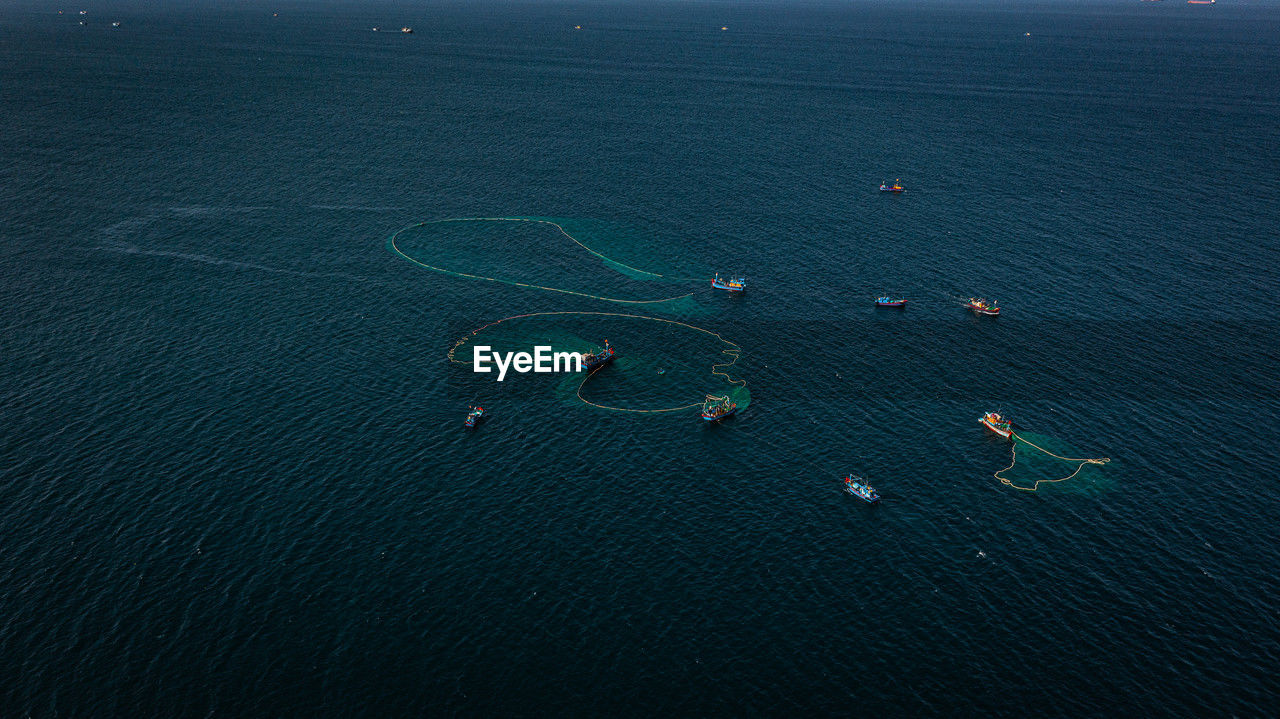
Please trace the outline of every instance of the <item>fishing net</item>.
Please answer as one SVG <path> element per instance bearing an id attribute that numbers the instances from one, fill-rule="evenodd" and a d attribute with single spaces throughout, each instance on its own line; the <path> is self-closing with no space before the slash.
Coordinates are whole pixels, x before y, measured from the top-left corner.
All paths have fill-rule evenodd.
<path id="1" fill-rule="evenodd" d="M 744 410 L 751 402 L 745 381 L 732 373 L 742 349 L 735 343 L 710 330 L 672 319 L 608 312 L 548 312 L 504 318 L 478 328 L 459 339 L 449 352 L 450 361 L 473 368 L 475 346 L 489 346 L 492 352 L 532 352 L 536 346 L 549 346 L 552 352 L 600 352 L 607 338 L 616 352 L 614 360 L 599 369 L 548 380 L 559 396 L 605 410 L 645 413 L 692 411 L 700 407 L 705 394 L 727 395 Z M 503 381 L 547 378 L 537 373 L 517 377 L 513 371 Z"/>
<path id="2" fill-rule="evenodd" d="M 698 278 L 668 265 L 659 246 L 638 232 L 598 222 L 532 217 L 506 217 L 502 218 L 455 218 L 418 223 L 397 231 L 386 242 L 389 250 L 419 267 L 458 277 L 637 306 L 668 312 L 696 312 L 697 304 L 691 300 Z"/>
<path id="3" fill-rule="evenodd" d="M 1001 483 L 1012 488 L 1025 491 L 1036 491 L 1046 485 L 1051 485 L 1073 479 L 1090 479 L 1092 470 L 1110 462 L 1110 458 L 1080 458 L 1068 447 L 1051 437 L 1023 432 L 1014 432 L 1011 465 L 993 474 Z M 1069 474 L 1063 475 L 1064 468 L 1070 470 Z"/>

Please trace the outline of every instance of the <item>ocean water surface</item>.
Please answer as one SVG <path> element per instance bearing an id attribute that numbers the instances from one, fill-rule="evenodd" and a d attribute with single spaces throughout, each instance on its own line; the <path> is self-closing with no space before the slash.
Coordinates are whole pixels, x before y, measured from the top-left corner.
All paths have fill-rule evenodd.
<path id="1" fill-rule="evenodd" d="M 1273 2 L 707 2 L 102 3 L 63 7 L 20 1 L 0 4 L 0 645 L 0 716 L 777 715 L 813 714 L 1272 715 L 1280 692 L 1280 507 L 1274 479 L 1280 463 L 1280 6 Z M 465 337 L 516 347 L 545 339 L 583 350 L 610 339 L 619 359 L 593 378 L 477 375 L 448 354 Z M 1012 413 L 1024 437 L 1059 456 L 1111 460 L 1026 492 L 997 481 L 1013 450 L 976 421 L 993 408 Z M 1068 476 L 1079 465 L 1020 447 L 1010 476 L 1019 487 Z M 750 400 L 736 417 L 709 427 L 692 411 L 645 413 L 731 390 Z M 872 507 L 841 491 L 846 473 L 865 475 L 885 498 Z M 972 295 L 1000 300 L 1002 317 L 973 317 L 961 304 Z M 716 271 L 749 277 L 742 297 L 711 290 Z M 911 299 L 905 311 L 875 310 L 870 301 L 887 292 Z M 472 433 L 461 424 L 472 403 L 492 412 Z M 416 223 L 455 218 L 533 218 L 547 222 Z M 896 177 L 908 190 L 894 197 L 876 189 Z"/>

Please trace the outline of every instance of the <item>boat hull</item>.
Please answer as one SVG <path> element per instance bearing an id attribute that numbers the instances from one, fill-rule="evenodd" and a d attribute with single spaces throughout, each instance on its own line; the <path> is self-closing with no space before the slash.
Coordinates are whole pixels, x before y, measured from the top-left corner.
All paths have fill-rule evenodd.
<path id="1" fill-rule="evenodd" d="M 980 419 L 980 423 L 991 431 L 1000 436 L 1007 439 L 1012 435 L 1012 430 L 1002 428 L 998 425 L 993 423 L 984 416 L 984 417 Z"/>
<path id="2" fill-rule="evenodd" d="M 880 502 L 880 497 L 874 488 L 867 484 L 855 481 L 851 475 L 844 481 L 846 492 L 870 504 L 874 504 Z"/>
<path id="3" fill-rule="evenodd" d="M 966 307 L 977 314 L 988 316 L 997 316 L 1001 313 L 999 308 L 982 308 L 972 305 L 966 305 Z"/>
<path id="4" fill-rule="evenodd" d="M 590 372 L 611 362 L 615 358 L 615 353 L 613 349 L 609 349 L 605 355 L 599 356 L 595 359 L 590 361 L 583 361 L 583 367 L 584 371 Z"/>
<path id="5" fill-rule="evenodd" d="M 714 288 L 736 293 L 740 293 L 744 291 L 746 287 L 740 286 L 732 286 L 728 284 L 713 280 L 710 285 Z"/>
<path id="6" fill-rule="evenodd" d="M 901 301 L 885 302 L 876 301 L 874 305 L 878 307 L 893 308 L 903 308 L 907 303 L 906 299 Z"/>
<path id="7" fill-rule="evenodd" d="M 737 413 L 737 408 L 735 408 L 726 412 L 716 415 L 710 415 L 703 413 L 701 416 L 702 420 L 709 422 L 716 422 L 732 416 Z"/>
<path id="8" fill-rule="evenodd" d="M 873 493 L 869 496 L 865 496 L 852 488 L 853 487 L 846 486 L 846 492 L 870 504 L 875 504 L 879 502 L 880 498 L 878 494 Z"/>

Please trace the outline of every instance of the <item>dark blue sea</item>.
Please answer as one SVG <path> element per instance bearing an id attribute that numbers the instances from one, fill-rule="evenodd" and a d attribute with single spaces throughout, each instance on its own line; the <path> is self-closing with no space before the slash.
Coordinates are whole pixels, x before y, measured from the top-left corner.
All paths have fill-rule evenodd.
<path id="1" fill-rule="evenodd" d="M 1280 683 L 1280 3 L 1108 1 L 592 2 L 48 2 L 0 1 L 0 717 L 457 716 L 1276 716 Z M 593 377 L 479 375 L 448 353 L 464 340 L 530 347 L 541 339 L 589 349 L 609 338 L 619 358 Z M 711 425 L 693 409 L 650 413 L 727 391 L 746 401 L 737 416 Z M 977 419 L 992 409 L 1012 415 L 1019 435 L 1070 462 L 994 436 Z M 874 507 L 842 491 L 846 474 L 864 475 L 884 497 Z M 709 288 L 716 271 L 749 278 L 741 297 Z M 970 296 L 999 300 L 1001 317 L 978 317 L 962 307 Z M 871 300 L 888 293 L 910 298 L 906 310 L 876 310 Z M 472 432 L 461 421 L 473 403 L 490 412 Z M 906 193 L 877 192 L 898 177 Z"/>

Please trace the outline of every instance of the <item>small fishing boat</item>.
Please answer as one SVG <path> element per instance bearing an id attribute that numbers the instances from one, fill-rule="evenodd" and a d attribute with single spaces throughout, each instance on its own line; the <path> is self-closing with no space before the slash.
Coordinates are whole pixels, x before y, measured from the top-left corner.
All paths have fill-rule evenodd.
<path id="1" fill-rule="evenodd" d="M 900 180 L 895 179 L 895 180 L 891 186 L 887 183 L 882 183 L 879 188 L 880 192 L 901 193 L 906 189 L 900 184 Z"/>
<path id="2" fill-rule="evenodd" d="M 888 296 L 884 296 L 876 299 L 874 304 L 878 307 L 885 307 L 898 308 L 905 307 L 907 300 L 903 298 L 895 299 Z"/>
<path id="3" fill-rule="evenodd" d="M 1006 439 L 1011 437 L 1012 433 L 1011 423 L 1008 419 L 997 412 L 988 412 L 980 419 L 980 423 L 996 434 Z"/>
<path id="4" fill-rule="evenodd" d="M 989 302 L 983 299 L 970 297 L 966 305 L 967 308 L 979 314 L 986 315 L 999 315 L 1000 309 L 995 301 Z"/>
<path id="5" fill-rule="evenodd" d="M 844 480 L 847 492 L 862 499 L 867 502 L 873 504 L 880 501 L 880 497 L 875 489 L 864 479 L 850 474 Z"/>
<path id="6" fill-rule="evenodd" d="M 1198 4 L 1196 5 L 1205 4 L 1215 4 L 1216 0 L 1187 0 L 1188 4 Z"/>
<path id="7" fill-rule="evenodd" d="M 473 406 L 469 408 L 469 412 L 466 416 L 464 423 L 465 427 L 474 429 L 479 419 L 485 416 L 485 410 L 479 406 Z"/>
<path id="8" fill-rule="evenodd" d="M 599 352 L 594 352 L 582 354 L 582 365 L 584 370 L 591 372 L 613 360 L 615 356 L 615 351 L 606 339 L 604 342 L 604 348 Z"/>
<path id="9" fill-rule="evenodd" d="M 711 282 L 711 287 L 726 290 L 732 292 L 743 292 L 745 289 L 745 277 L 735 278 L 723 278 L 717 273 L 715 277 Z"/>
<path id="10" fill-rule="evenodd" d="M 414 32 L 412 28 L 407 26 L 401 28 L 401 32 L 404 34 L 411 34 Z"/>
<path id="11" fill-rule="evenodd" d="M 712 422 L 721 420 L 735 414 L 738 408 L 737 404 L 731 401 L 728 396 L 718 397 L 707 394 L 701 412 L 701 416 L 703 420 Z"/>

